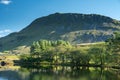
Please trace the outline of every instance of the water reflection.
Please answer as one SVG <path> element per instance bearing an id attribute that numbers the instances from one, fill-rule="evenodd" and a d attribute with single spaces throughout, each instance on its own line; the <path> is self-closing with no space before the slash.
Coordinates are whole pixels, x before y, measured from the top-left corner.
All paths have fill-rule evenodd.
<path id="1" fill-rule="evenodd" d="M 53 66 L 55 67 L 50 66 L 52 67 L 47 67 L 31 68 L 22 68 L 11 70 L 13 69 L 9 70 L 1 70 L 0 68 L 0 80 L 120 80 L 120 75 L 118 69 L 117 71 L 109 70 L 103 70 L 99 68 L 90 68 L 78 67 L 80 68 L 71 67 Z"/>

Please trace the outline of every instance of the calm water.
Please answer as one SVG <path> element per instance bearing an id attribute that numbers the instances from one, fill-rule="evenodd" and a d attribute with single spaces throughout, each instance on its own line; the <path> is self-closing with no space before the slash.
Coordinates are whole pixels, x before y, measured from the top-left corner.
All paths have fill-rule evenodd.
<path id="1" fill-rule="evenodd" d="M 42 67 L 29 69 L 27 68 L 13 67 L 9 67 L 5 68 L 7 67 L 0 68 L 0 80 L 120 80 L 120 75 L 119 70 L 103 70 L 99 68 L 81 68 L 83 67 L 77 68 L 66 67 L 62 67 L 58 66 L 60 67 Z"/>

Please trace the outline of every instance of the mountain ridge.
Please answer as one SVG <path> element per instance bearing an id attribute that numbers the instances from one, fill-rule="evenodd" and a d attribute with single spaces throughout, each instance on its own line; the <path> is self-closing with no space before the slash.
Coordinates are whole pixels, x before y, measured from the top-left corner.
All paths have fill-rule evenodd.
<path id="1" fill-rule="evenodd" d="M 29 46 L 31 45 L 33 41 L 41 40 L 42 39 L 53 40 L 57 40 L 59 39 L 69 41 L 73 44 L 84 43 L 88 42 L 92 42 L 103 41 L 110 37 L 114 31 L 120 31 L 120 21 L 113 19 L 112 18 L 101 15 L 95 14 L 88 14 L 70 13 L 54 13 L 56 14 L 51 14 L 47 16 L 41 17 L 36 19 L 29 25 L 20 31 L 18 32 L 12 33 L 5 37 L 1 38 L 0 39 L 0 51 L 7 50 L 15 49 L 17 47 L 27 45 L 25 46 Z"/>

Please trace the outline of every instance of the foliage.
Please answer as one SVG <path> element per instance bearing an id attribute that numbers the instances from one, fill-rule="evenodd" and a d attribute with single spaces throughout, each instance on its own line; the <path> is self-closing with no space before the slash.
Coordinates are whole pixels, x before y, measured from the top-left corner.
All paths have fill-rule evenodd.
<path id="1" fill-rule="evenodd" d="M 118 32 L 114 32 L 113 37 L 111 38 L 106 41 L 108 48 L 111 52 L 112 53 L 116 53 L 120 51 L 120 33 Z"/>
<path id="2" fill-rule="evenodd" d="M 33 42 L 33 45 L 31 47 L 31 56 L 32 58 L 36 58 L 36 60 L 40 60 L 42 62 L 43 61 L 47 61 L 53 63 L 51 62 L 57 63 L 65 60 L 62 59 L 66 56 L 62 55 L 66 53 L 64 52 L 66 52 L 72 48 L 71 44 L 69 42 L 61 40 L 53 41 L 43 40 L 39 40 L 41 41 Z"/>
<path id="3" fill-rule="evenodd" d="M 99 64 L 104 65 L 105 61 L 106 54 L 106 50 L 105 45 L 96 45 L 98 46 L 91 47 L 88 52 L 91 58 L 91 62 L 92 60 L 95 64 Z"/>
<path id="4" fill-rule="evenodd" d="M 110 54 L 108 55 L 110 59 L 109 61 L 113 64 L 116 65 L 120 65 L 120 59 L 119 61 L 120 55 L 120 32 L 114 32 L 113 37 L 107 40 L 106 39 L 107 48 L 107 52 Z"/>
<path id="5" fill-rule="evenodd" d="M 58 64 L 73 65 L 87 65 L 91 63 L 89 62 L 93 60 L 94 61 L 96 65 L 100 65 L 100 64 L 102 65 L 104 60 L 103 56 L 103 52 L 104 50 L 102 46 L 102 48 L 98 47 L 95 47 L 99 45 L 94 45 L 96 46 L 90 48 L 88 47 L 89 48 L 85 47 L 86 48 L 82 47 L 78 47 L 72 46 L 69 42 L 61 40 L 55 41 L 42 40 L 34 42 L 33 43 L 30 50 L 31 50 L 31 53 L 29 57 L 25 56 L 21 57 L 24 58 L 29 62 L 29 61 L 33 61 L 31 62 L 35 64 L 38 63 L 42 63 L 47 61 L 48 62 L 52 64 Z M 101 44 L 99 43 L 100 46 Z M 98 54 L 95 54 L 96 53 Z"/>
<path id="6" fill-rule="evenodd" d="M 34 64 L 38 64 L 42 63 L 47 62 L 51 64 L 57 64 L 72 65 L 76 66 L 81 65 L 89 65 L 91 64 L 104 66 L 105 65 L 120 65 L 120 59 L 119 61 L 120 56 L 119 51 L 120 51 L 119 46 L 120 46 L 119 39 L 120 41 L 120 36 L 119 34 L 115 32 L 112 38 L 107 40 L 106 43 L 101 43 L 89 45 L 90 44 L 83 46 L 74 46 L 69 43 L 69 42 L 61 40 L 53 41 L 46 40 L 42 40 L 34 42 L 33 43 L 30 50 L 31 50 L 31 52 L 30 56 L 23 56 L 22 58 L 27 61 L 32 61 L 30 62 Z"/>

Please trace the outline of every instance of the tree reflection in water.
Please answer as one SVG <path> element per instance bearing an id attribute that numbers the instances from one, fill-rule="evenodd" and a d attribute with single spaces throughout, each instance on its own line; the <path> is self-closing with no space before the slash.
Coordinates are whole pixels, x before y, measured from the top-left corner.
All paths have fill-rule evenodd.
<path id="1" fill-rule="evenodd" d="M 60 66 L 56 66 L 52 67 L 52 66 L 50 67 L 46 67 L 30 68 L 21 68 L 18 70 L 6 70 L 0 71 L 0 80 L 120 80 L 120 78 L 119 71 L 107 70 L 104 69 L 104 70 L 100 68 L 96 68 L 82 67 L 72 67 L 62 66 L 64 67 Z"/>

